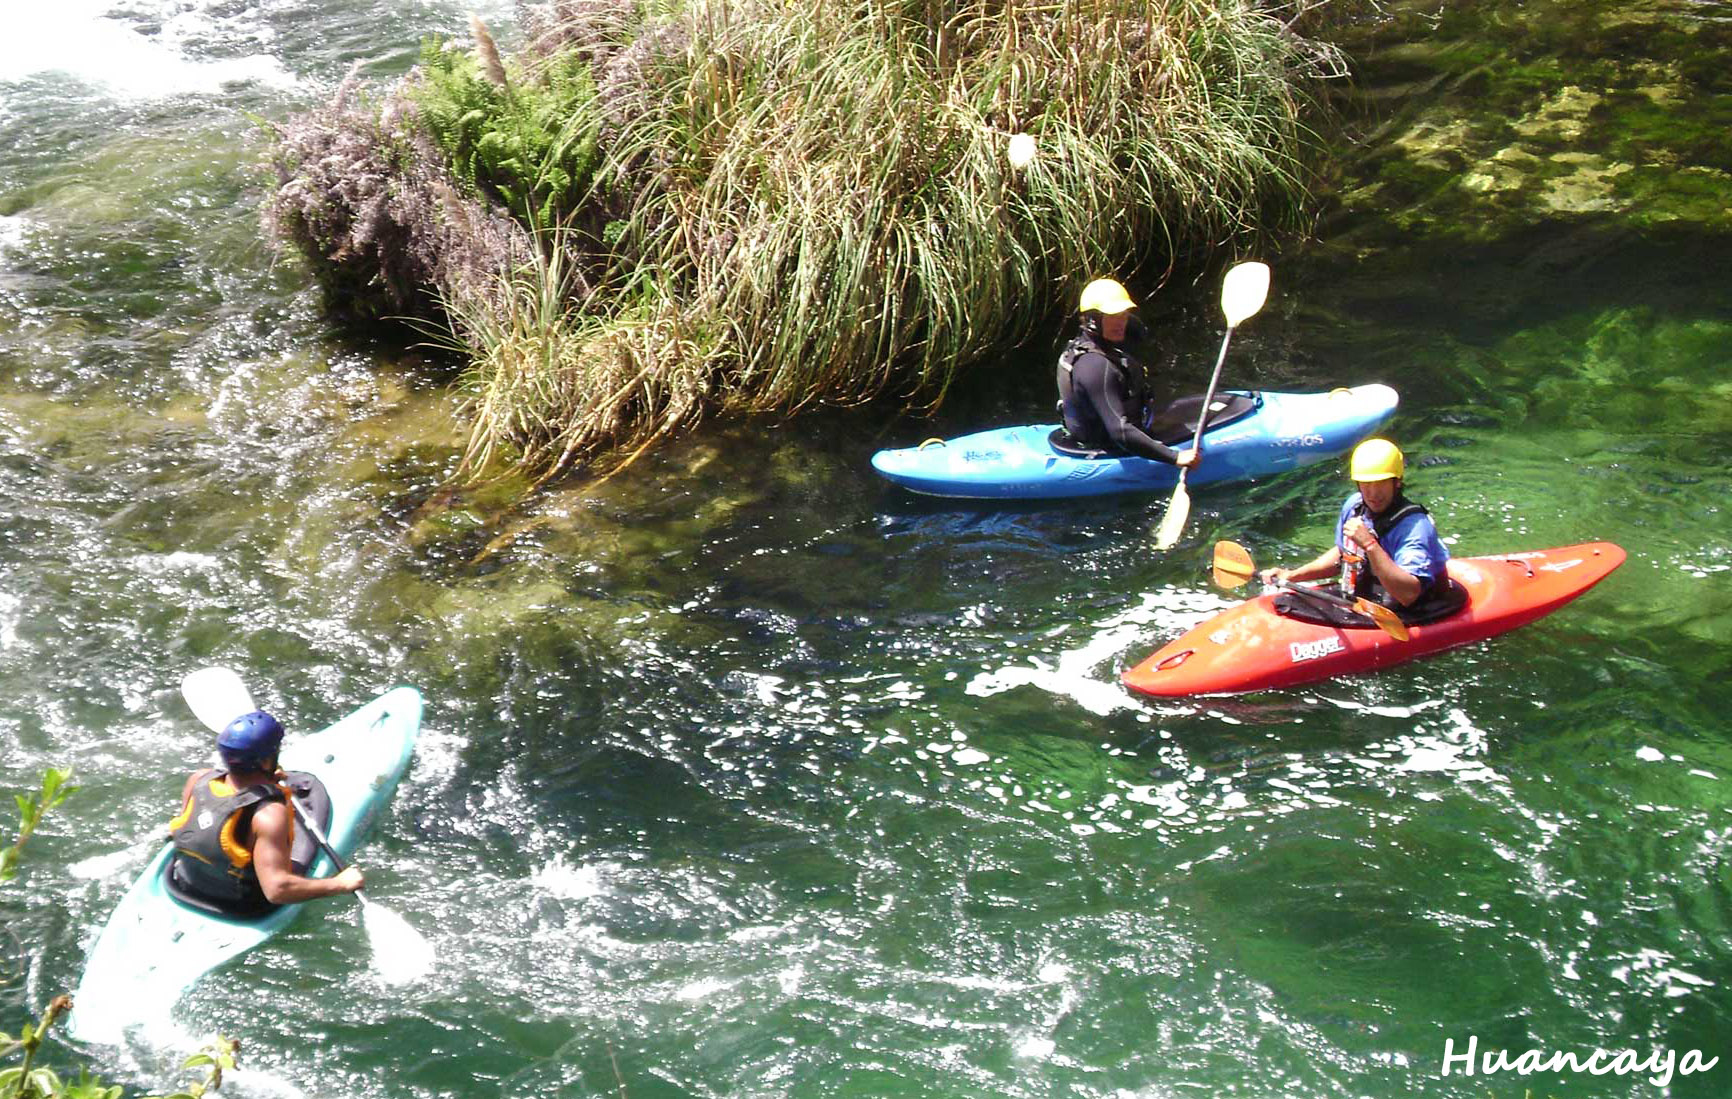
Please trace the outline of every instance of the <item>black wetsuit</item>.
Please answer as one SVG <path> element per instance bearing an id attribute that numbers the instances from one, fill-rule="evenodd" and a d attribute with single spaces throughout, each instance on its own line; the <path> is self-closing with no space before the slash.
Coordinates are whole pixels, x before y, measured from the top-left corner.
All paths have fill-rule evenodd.
<path id="1" fill-rule="evenodd" d="M 1140 363 L 1122 346 L 1109 341 L 1086 325 L 1060 354 L 1057 376 L 1066 433 L 1083 445 L 1104 450 L 1113 450 L 1174 464 L 1179 453 L 1147 433 L 1148 413 L 1146 375 Z"/>

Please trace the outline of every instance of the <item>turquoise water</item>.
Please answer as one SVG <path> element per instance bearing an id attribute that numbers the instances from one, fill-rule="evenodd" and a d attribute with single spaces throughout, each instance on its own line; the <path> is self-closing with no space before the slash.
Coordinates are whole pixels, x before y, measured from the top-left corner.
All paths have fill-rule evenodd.
<path id="1" fill-rule="evenodd" d="M 153 1090 L 187 1080 L 177 1064 L 210 1033 L 240 1036 L 245 1067 L 224 1094 L 767 1096 L 1725 1096 L 1732 1064 L 1653 1086 L 1635 1075 L 1443 1076 L 1445 1042 L 1547 1052 L 1728 1050 L 1731 628 L 1727 386 L 1725 3 L 1461 4 L 1402 12 L 1361 41 L 1354 155 L 1324 199 L 1316 244 L 1277 256 L 1270 306 L 1235 335 L 1226 384 L 1303 388 L 1381 379 L 1403 391 L 1395 432 L 1416 465 L 1410 483 L 1464 555 L 1611 539 L 1629 562 L 1581 601 L 1522 632 L 1373 677 L 1198 704 L 1142 702 L 1118 687 L 1118 672 L 1230 598 L 1207 583 L 1208 547 L 1231 536 L 1268 562 L 1315 553 L 1346 485 L 1328 466 L 1238 490 L 1200 492 L 1181 548 L 1152 552 L 1158 500 L 982 509 L 913 499 L 876 482 L 865 461 L 875 447 L 1036 416 L 1051 403 L 1047 355 L 987 371 L 932 423 L 871 411 L 712 427 L 599 486 L 557 486 L 515 512 L 440 492 L 460 445 L 453 400 L 415 352 L 342 340 L 294 264 L 277 260 L 256 229 L 255 122 L 311 101 L 359 57 L 380 74 L 408 63 L 421 33 L 464 26 L 454 5 L 134 3 L 68 4 L 24 24 L 40 37 L 0 63 L 0 787 L 24 790 L 48 764 L 75 765 L 85 789 L 34 838 L 21 879 L 1 892 L 0 1030 L 77 981 L 84 955 L 208 743 L 173 688 L 192 666 L 228 663 L 294 728 L 317 728 L 399 681 L 427 692 L 428 722 L 411 775 L 359 857 L 375 894 L 435 942 L 442 965 L 423 985 L 392 989 L 372 973 L 356 907 L 334 901 L 183 998 L 123 1049 L 56 1045 L 52 1061 Z M 1163 290 L 1149 312 L 1180 352 L 1174 385 L 1202 385 L 1219 338 L 1208 285 Z"/>

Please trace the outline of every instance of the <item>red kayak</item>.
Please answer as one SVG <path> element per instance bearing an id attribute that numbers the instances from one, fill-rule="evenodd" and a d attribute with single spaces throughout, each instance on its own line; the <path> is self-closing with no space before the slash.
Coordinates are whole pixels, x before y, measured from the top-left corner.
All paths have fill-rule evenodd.
<path id="1" fill-rule="evenodd" d="M 1410 640 L 1400 641 L 1378 628 L 1347 628 L 1317 624 L 1279 614 L 1273 609 L 1274 594 L 1264 594 L 1207 619 L 1123 674 L 1124 684 L 1140 693 L 1166 697 L 1243 692 L 1286 687 L 1355 672 L 1378 669 L 1500 634 L 1547 615 L 1587 591 L 1624 562 L 1626 552 L 1615 544 L 1600 542 L 1496 556 L 1450 559 L 1448 574 L 1465 588 L 1469 597 L 1464 609 L 1432 623 L 1410 626 Z"/>

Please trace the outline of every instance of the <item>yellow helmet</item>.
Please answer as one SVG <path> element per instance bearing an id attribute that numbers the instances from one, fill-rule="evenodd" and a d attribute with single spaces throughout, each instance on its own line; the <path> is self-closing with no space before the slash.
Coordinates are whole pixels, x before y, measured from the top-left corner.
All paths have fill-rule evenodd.
<path id="1" fill-rule="evenodd" d="M 1137 307 L 1119 281 L 1107 278 L 1092 280 L 1083 290 L 1079 307 L 1080 313 L 1095 312 L 1111 315 L 1121 313 Z"/>
<path id="2" fill-rule="evenodd" d="M 1352 453 L 1350 464 L 1351 479 L 1357 482 L 1371 482 L 1390 479 L 1401 479 L 1404 475 L 1404 459 L 1402 453 L 1393 443 L 1381 438 L 1371 438 L 1360 443 Z"/>

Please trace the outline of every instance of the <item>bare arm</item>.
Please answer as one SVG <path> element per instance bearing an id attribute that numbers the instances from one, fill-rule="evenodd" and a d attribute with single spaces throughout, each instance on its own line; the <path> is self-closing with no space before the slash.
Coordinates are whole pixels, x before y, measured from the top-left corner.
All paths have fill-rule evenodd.
<path id="1" fill-rule="evenodd" d="M 1331 546 L 1328 550 L 1305 564 L 1293 569 L 1271 568 L 1263 571 L 1260 575 L 1265 582 L 1297 582 L 1331 578 L 1338 572 L 1341 562 L 1341 552 L 1339 547 Z"/>
<path id="2" fill-rule="evenodd" d="M 260 806 L 252 817 L 252 840 L 253 868 L 266 899 L 275 904 L 295 903 L 359 890 L 365 882 L 361 872 L 352 865 L 331 878 L 310 878 L 294 873 L 290 856 L 291 828 L 291 809 L 284 802 L 271 802 Z"/>

